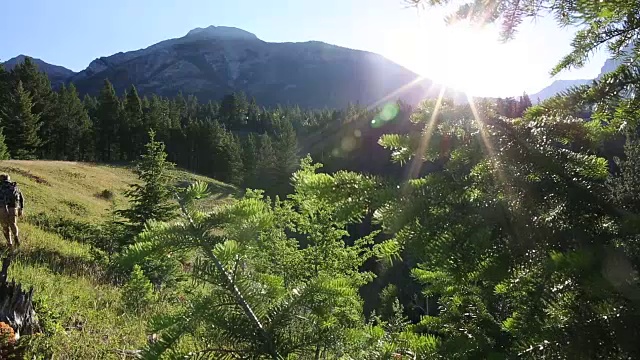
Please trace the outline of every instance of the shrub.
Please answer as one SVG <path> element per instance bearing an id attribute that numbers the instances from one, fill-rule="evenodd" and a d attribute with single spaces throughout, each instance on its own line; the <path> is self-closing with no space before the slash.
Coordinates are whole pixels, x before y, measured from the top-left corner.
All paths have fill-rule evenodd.
<path id="1" fill-rule="evenodd" d="M 117 284 L 120 279 L 125 278 L 135 266 L 139 266 L 155 288 L 158 289 L 162 288 L 173 287 L 185 279 L 185 275 L 182 266 L 183 255 L 174 254 L 170 255 L 160 254 L 150 254 L 142 258 L 136 258 L 128 256 L 126 251 L 116 255 L 111 262 L 108 270 L 111 277 Z"/>
<path id="2" fill-rule="evenodd" d="M 96 197 L 109 201 L 111 201 L 114 199 L 115 195 L 112 191 L 108 189 L 105 189 L 100 192 L 96 194 Z"/>
<path id="3" fill-rule="evenodd" d="M 29 222 L 45 230 L 56 234 L 68 240 L 72 240 L 82 243 L 92 243 L 97 236 L 101 234 L 101 230 L 99 226 L 89 223 L 64 217 L 60 216 L 52 216 L 42 212 L 29 217 Z"/>
<path id="4" fill-rule="evenodd" d="M 134 266 L 129 279 L 123 288 L 122 295 L 122 301 L 126 308 L 137 313 L 145 311 L 155 300 L 155 295 L 153 291 L 153 287 L 149 279 L 145 275 L 140 266 L 136 264 Z"/>

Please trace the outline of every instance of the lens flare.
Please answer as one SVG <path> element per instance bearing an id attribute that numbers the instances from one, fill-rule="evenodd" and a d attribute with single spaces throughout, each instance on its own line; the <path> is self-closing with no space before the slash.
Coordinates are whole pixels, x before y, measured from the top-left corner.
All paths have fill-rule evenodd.
<path id="1" fill-rule="evenodd" d="M 397 103 L 388 103 L 383 106 L 381 111 L 377 114 L 371 122 L 371 126 L 374 128 L 378 128 L 381 127 L 388 122 L 396 118 L 399 113 L 400 109 Z"/>

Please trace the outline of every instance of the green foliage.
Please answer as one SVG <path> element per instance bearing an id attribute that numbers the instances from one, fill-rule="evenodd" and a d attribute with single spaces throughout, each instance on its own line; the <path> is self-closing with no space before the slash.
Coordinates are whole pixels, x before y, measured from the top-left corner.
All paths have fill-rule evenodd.
<path id="1" fill-rule="evenodd" d="M 625 159 L 617 158 L 614 159 L 619 171 L 618 176 L 611 177 L 608 182 L 609 188 L 614 201 L 622 207 L 636 213 L 640 212 L 640 141 L 637 136 L 627 136 L 624 151 Z"/>
<path id="2" fill-rule="evenodd" d="M 282 195 L 290 192 L 291 187 L 290 180 L 290 176 L 294 173 L 298 166 L 299 162 L 298 146 L 297 137 L 291 121 L 283 116 L 276 123 L 274 148 L 275 154 L 275 165 L 272 171 L 275 174 L 274 193 Z M 276 116 L 280 115 L 276 112 Z"/>
<path id="3" fill-rule="evenodd" d="M 88 113 L 80 99 L 73 83 L 67 87 L 64 85 L 57 95 L 55 102 L 52 107 L 53 118 L 49 123 L 49 132 L 46 136 L 45 146 L 43 150 L 49 158 L 64 160 L 84 160 L 88 159 L 86 152 L 91 153 L 90 148 L 93 142 L 85 143 L 91 136 L 90 132 L 91 124 Z"/>
<path id="4" fill-rule="evenodd" d="M 558 117 L 533 117 L 511 120 L 499 117 L 491 105 L 482 102 L 458 107 L 444 101 L 440 104 L 427 102 L 414 116 L 414 120 L 425 123 L 421 136 L 386 136 L 381 142 L 395 151 L 399 160 L 410 162 L 411 175 L 415 177 L 400 188 L 396 199 L 380 209 L 378 217 L 385 229 L 422 264 L 413 271 L 413 276 L 425 286 L 425 295 L 438 297 L 441 312 L 436 316 L 426 316 L 414 329 L 436 335 L 439 339 L 438 353 L 445 358 L 508 358 L 518 356 L 568 358 L 633 356 L 633 344 L 617 330 L 635 321 L 635 304 L 625 299 L 622 289 L 609 285 L 600 269 L 615 258 L 622 261 L 615 249 L 625 216 L 606 197 L 607 162 L 590 152 L 598 147 L 588 135 L 588 122 Z M 441 170 L 422 175 L 419 170 L 427 160 L 442 162 Z M 600 322 L 597 318 L 619 319 Z"/>
<path id="5" fill-rule="evenodd" d="M 118 145 L 118 134 L 121 115 L 122 111 L 120 102 L 111 83 L 106 79 L 100 93 L 94 119 L 95 133 L 96 153 L 100 160 L 105 161 L 113 161 L 117 159 L 120 150 Z"/>
<path id="6" fill-rule="evenodd" d="M 125 97 L 123 104 L 123 110 L 121 120 L 121 125 L 119 129 L 120 148 L 122 149 L 122 154 L 125 159 L 132 160 L 136 158 L 143 150 L 142 145 L 146 136 L 143 126 L 143 113 L 142 102 L 135 87 L 133 85 Z"/>
<path id="7" fill-rule="evenodd" d="M 100 236 L 102 230 L 97 226 L 87 222 L 69 218 L 68 217 L 52 214 L 45 212 L 39 212 L 29 217 L 29 222 L 38 226 L 46 230 L 59 235 L 64 238 L 70 240 L 88 244 L 93 242 L 96 237 Z"/>
<path id="8" fill-rule="evenodd" d="M 312 166 L 308 158 L 293 178 L 295 191 L 286 201 L 265 199 L 260 191 L 247 191 L 243 199 L 212 213 L 198 212 L 191 204 L 193 200 L 206 195 L 206 188 L 197 183 L 185 190 L 182 197 L 183 221 L 175 224 L 154 223 L 142 234 L 139 242 L 129 248 L 126 255 L 132 258 L 143 258 L 155 253 L 196 252 L 192 277 L 207 290 L 190 300 L 190 304 L 182 313 L 158 319 L 153 328 L 161 333 L 161 341 L 147 349 L 147 357 L 153 358 L 170 349 L 179 355 L 181 339 L 186 334 L 194 335 L 197 345 L 194 354 L 217 356 L 241 355 L 255 358 L 330 357 L 342 354 L 351 346 L 353 331 L 365 331 L 358 288 L 372 280 L 373 274 L 359 271 L 364 262 L 375 254 L 374 233 L 355 240 L 351 246 L 345 243 L 347 225 L 359 222 L 371 207 L 377 183 L 375 179 L 344 172 L 332 175 L 316 173 L 319 166 Z"/>
<path id="9" fill-rule="evenodd" d="M 243 93 L 238 92 L 228 95 L 223 98 L 220 104 L 220 115 L 225 125 L 232 130 L 243 128 L 242 127 L 247 124 L 247 119 L 248 103 L 246 97 Z"/>
<path id="10" fill-rule="evenodd" d="M 129 279 L 123 287 L 122 296 L 122 302 L 128 310 L 135 312 L 141 312 L 146 310 L 155 301 L 155 296 L 151 282 L 145 275 L 139 265 L 134 265 Z"/>
<path id="11" fill-rule="evenodd" d="M 258 188 L 260 185 L 260 180 L 257 175 L 257 162 L 258 152 L 257 148 L 258 144 L 258 138 L 254 133 L 250 134 L 242 140 L 242 154 L 243 172 L 242 170 L 243 178 L 243 186 L 250 188 Z"/>
<path id="12" fill-rule="evenodd" d="M 24 89 L 22 81 L 18 81 L 12 95 L 4 116 L 5 120 L 4 127 L 6 145 L 14 158 L 19 159 L 32 159 L 36 157 L 36 154 L 41 142 L 38 132 L 41 124 L 39 120 L 39 114 L 33 112 L 33 106 L 32 97 L 28 91 Z"/>
<path id="13" fill-rule="evenodd" d="M 8 148 L 6 144 L 6 139 L 3 133 L 2 128 L 0 128 L 0 160 L 6 160 L 10 159 L 10 154 Z M 0 111 L 1 113 L 1 108 Z"/>
<path id="14" fill-rule="evenodd" d="M 130 189 L 124 194 L 129 198 L 131 203 L 130 208 L 116 212 L 125 219 L 130 229 L 130 233 L 134 236 L 141 231 L 146 223 L 151 220 L 166 221 L 174 218 L 175 205 L 171 200 L 173 196 L 172 192 L 170 170 L 174 165 L 167 161 L 164 144 L 155 140 L 155 134 L 152 130 L 149 134 L 150 141 L 146 146 L 146 153 L 142 155 L 134 170 L 142 184 L 132 184 Z"/>

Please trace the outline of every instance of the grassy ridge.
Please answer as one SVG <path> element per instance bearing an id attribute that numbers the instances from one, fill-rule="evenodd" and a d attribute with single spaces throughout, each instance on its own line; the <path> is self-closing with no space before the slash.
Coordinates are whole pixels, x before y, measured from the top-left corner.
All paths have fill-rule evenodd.
<path id="1" fill-rule="evenodd" d="M 0 172 L 8 172 L 14 181 L 18 182 L 26 198 L 25 219 L 20 223 L 23 245 L 8 275 L 27 287 L 33 286 L 35 290 L 34 297 L 42 317 L 50 321 L 51 336 L 41 337 L 35 342 L 39 353 L 49 352 L 45 358 L 66 359 L 123 359 L 118 350 L 138 349 L 145 345 L 147 338 L 145 323 L 153 315 L 153 311 L 145 314 L 131 315 L 124 310 L 120 297 L 121 289 L 101 280 L 101 267 L 93 262 L 89 245 L 67 239 L 32 224 L 38 213 L 95 224 L 106 221 L 110 213 L 111 201 L 100 195 L 105 189 L 114 195 L 112 199 L 119 207 L 127 206 L 123 192 L 129 184 L 136 181 L 135 175 L 128 168 L 67 162 L 47 161 L 0 161 Z M 234 187 L 203 177 L 176 170 L 174 175 L 178 186 L 197 180 L 208 182 L 214 196 L 202 203 L 202 207 L 210 207 L 231 200 L 236 191 Z M 155 311 L 162 311 L 163 303 Z"/>

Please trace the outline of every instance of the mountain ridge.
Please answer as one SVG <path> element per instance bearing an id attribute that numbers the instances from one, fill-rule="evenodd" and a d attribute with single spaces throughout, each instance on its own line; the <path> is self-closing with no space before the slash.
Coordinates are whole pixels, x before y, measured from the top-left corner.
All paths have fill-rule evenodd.
<path id="1" fill-rule="evenodd" d="M 266 106 L 285 105 L 297 105 L 308 108 L 343 107 L 349 103 L 372 104 L 387 96 L 391 100 L 401 99 L 409 103 L 415 104 L 425 97 L 437 97 L 437 90 L 432 88 L 433 83 L 428 79 L 414 81 L 421 78 L 411 71 L 375 53 L 347 48 L 316 41 L 279 43 L 260 40 L 256 35 L 241 29 L 217 26 L 192 29 L 185 36 L 166 40 L 135 51 L 122 52 L 93 60 L 88 67 L 69 78 L 66 82 L 73 82 L 80 92 L 97 95 L 107 77 L 119 93 L 133 84 L 141 94 L 156 94 L 164 96 L 174 96 L 180 93 L 197 96 L 201 100 L 218 100 L 228 93 L 241 91 L 256 99 L 258 103 Z"/>
<path id="2" fill-rule="evenodd" d="M 24 62 L 25 58 L 29 57 L 34 63 L 38 66 L 39 70 L 45 72 L 48 76 L 53 86 L 59 85 L 65 82 L 69 78 L 75 74 L 75 72 L 69 69 L 59 65 L 55 65 L 44 61 L 38 58 L 33 57 L 21 54 L 1 63 L 6 70 L 11 70 L 17 65 Z"/>
<path id="3" fill-rule="evenodd" d="M 530 95 L 531 100 L 535 103 L 547 99 L 571 88 L 577 86 L 586 85 L 595 80 L 601 79 L 604 75 L 617 69 L 627 58 L 625 54 L 631 54 L 631 48 L 628 47 L 623 50 L 621 57 L 607 59 L 601 68 L 598 76 L 592 79 L 588 79 L 556 80 L 536 93 Z"/>

